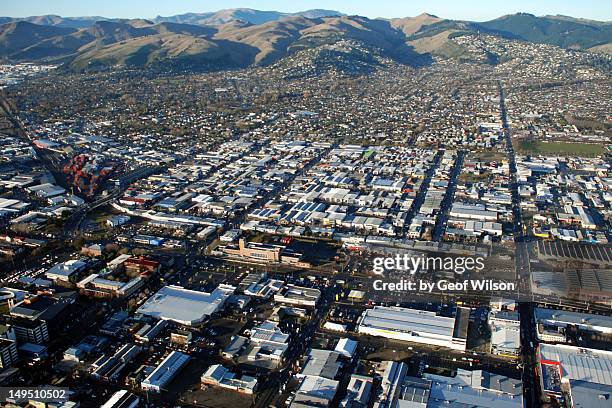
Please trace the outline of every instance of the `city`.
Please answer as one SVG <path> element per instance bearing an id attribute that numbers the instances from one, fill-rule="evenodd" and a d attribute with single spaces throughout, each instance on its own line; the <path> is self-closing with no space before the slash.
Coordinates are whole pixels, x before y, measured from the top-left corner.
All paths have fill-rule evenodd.
<path id="1" fill-rule="evenodd" d="M 611 23 L 561 16 L 510 15 L 482 23 L 445 19 L 428 14 L 405 18 L 377 19 L 325 10 L 286 13 L 230 8 L 219 12 L 136 19 L 0 17 L 0 242 L 0 389 L 1 402 L 10 407 L 341 407 L 346 408 L 447 407 L 610 407 L 612 403 L 612 36 Z M 528 24 L 556 24 L 577 38 L 530 37 L 518 28 Z M 14 392 L 27 389 L 63 397 Z"/>

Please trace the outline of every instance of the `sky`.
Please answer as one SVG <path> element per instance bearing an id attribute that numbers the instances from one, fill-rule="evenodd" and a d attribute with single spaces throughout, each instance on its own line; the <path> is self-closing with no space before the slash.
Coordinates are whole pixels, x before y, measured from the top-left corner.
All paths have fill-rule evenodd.
<path id="1" fill-rule="evenodd" d="M 485 21 L 507 14 L 519 12 L 527 12 L 537 15 L 558 14 L 604 21 L 612 21 L 612 0 L 461 0 L 336 0 L 320 1 L 297 0 L 282 1 L 260 0 L 222 0 L 201 1 L 193 0 L 53 0 L 0 0 L 0 16 L 21 17 L 48 14 L 57 14 L 65 17 L 78 16 L 97 16 L 123 18 L 152 18 L 159 15 L 167 16 L 191 12 L 205 12 L 238 7 L 289 12 L 293 12 L 316 8 L 332 9 L 348 14 L 357 14 L 372 18 L 379 17 L 384 18 L 414 16 L 425 12 L 445 18 L 478 21 Z"/>

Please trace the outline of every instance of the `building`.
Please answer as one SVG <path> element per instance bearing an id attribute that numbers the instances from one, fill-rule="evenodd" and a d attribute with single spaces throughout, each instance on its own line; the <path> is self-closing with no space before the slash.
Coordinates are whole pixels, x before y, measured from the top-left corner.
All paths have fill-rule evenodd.
<path id="1" fill-rule="evenodd" d="M 543 392 L 549 395 L 558 396 L 564 393 L 571 392 L 571 383 L 577 381 L 612 386 L 612 351 L 606 351 L 559 344 L 555 345 L 539 343 L 538 362 L 539 376 Z"/>
<path id="2" fill-rule="evenodd" d="M 167 325 L 169 323 L 165 320 L 160 320 L 152 326 L 149 324 L 144 324 L 134 335 L 134 339 L 138 342 L 146 344 L 153 340 Z"/>
<path id="3" fill-rule="evenodd" d="M 315 307 L 321 295 L 320 290 L 315 288 L 300 287 L 295 285 L 289 284 L 274 295 L 274 300 L 280 303 L 289 304 L 298 306 Z"/>
<path id="4" fill-rule="evenodd" d="M 136 408 L 139 406 L 140 400 L 137 396 L 133 394 L 126 390 L 121 390 L 114 393 L 109 400 L 104 403 L 100 408 Z"/>
<path id="5" fill-rule="evenodd" d="M 201 323 L 223 308 L 226 301 L 235 291 L 235 287 L 221 284 L 211 293 L 189 290 L 179 286 L 172 285 L 163 287 L 154 295 L 149 298 L 137 311 L 138 313 L 160 319 L 173 321 L 177 323 L 189 326 Z"/>
<path id="6" fill-rule="evenodd" d="M 431 381 L 425 379 L 414 377 L 406 377 L 401 387 L 396 406 L 399 408 L 427 408 L 431 389 Z"/>
<path id="7" fill-rule="evenodd" d="M 334 351 L 315 349 L 310 349 L 305 356 L 305 361 L 301 372 L 298 377 L 309 376 L 325 378 L 332 380 L 335 378 L 338 373 L 340 366 L 338 361 L 340 354 Z"/>
<path id="8" fill-rule="evenodd" d="M 612 396 L 612 386 L 603 384 L 599 384 L 583 381 L 575 381 L 573 379 L 570 383 L 570 391 L 569 395 L 572 408 L 606 408 L 610 407 Z"/>
<path id="9" fill-rule="evenodd" d="M 138 276 L 126 282 L 117 281 L 103 278 L 96 274 L 92 274 L 77 283 L 76 285 L 83 294 L 95 297 L 105 298 L 126 297 L 134 293 L 144 285 L 144 279 Z"/>
<path id="10" fill-rule="evenodd" d="M 87 263 L 80 260 L 70 260 L 68 261 L 59 263 L 55 265 L 46 272 L 45 276 L 49 279 L 53 281 L 70 282 L 74 281 L 76 275 L 87 267 Z"/>
<path id="11" fill-rule="evenodd" d="M 358 333 L 418 343 L 440 346 L 458 350 L 465 351 L 467 338 L 467 326 L 469 322 L 469 309 L 459 308 L 456 317 L 449 317 L 439 316 L 434 312 L 398 307 L 376 306 L 365 311 L 358 320 Z M 468 318 L 464 315 L 467 309 Z"/>
<path id="12" fill-rule="evenodd" d="M 382 375 L 380 387 L 381 387 L 381 391 L 374 404 L 374 408 L 395 408 L 397 400 L 409 366 L 402 362 L 388 361 L 383 363 L 385 368 Z"/>
<path id="13" fill-rule="evenodd" d="M 267 359 L 280 361 L 289 345 L 289 339 L 290 335 L 282 332 L 280 328 L 278 328 L 278 323 L 267 320 L 252 329 L 249 340 L 256 346 L 250 351 L 249 360 Z"/>
<path id="14" fill-rule="evenodd" d="M 283 245 L 278 245 L 253 242 L 247 242 L 244 238 L 240 238 L 238 242 L 238 246 L 229 244 L 222 248 L 223 253 L 232 257 L 237 257 L 250 260 L 257 263 L 282 263 L 301 268 L 309 268 L 311 264 L 302 260 L 302 254 L 297 253 L 288 249 Z"/>
<path id="15" fill-rule="evenodd" d="M 252 395 L 255 391 L 257 387 L 257 379 L 254 377 L 245 375 L 239 376 L 232 372 L 224 366 L 217 364 L 209 367 L 201 377 L 202 384 L 221 387 L 233 390 L 242 393 Z"/>
<path id="16" fill-rule="evenodd" d="M 565 332 L 569 327 L 573 327 L 579 330 L 598 333 L 605 335 L 612 335 L 612 317 L 607 316 L 551 309 L 539 308 L 534 308 L 534 316 L 537 326 L 537 333 L 539 340 L 547 342 L 566 342 L 566 337 Z"/>
<path id="17" fill-rule="evenodd" d="M 133 360 L 141 351 L 141 347 L 128 343 L 119 348 L 112 356 L 104 355 L 97 359 L 92 365 L 92 375 L 94 378 L 108 380 L 113 380 L 117 379 L 123 369 L 125 368 L 126 364 Z"/>
<path id="18" fill-rule="evenodd" d="M 142 382 L 141 385 L 142 389 L 159 393 L 163 390 L 186 364 L 191 358 L 187 355 L 173 350 Z"/>
<path id="19" fill-rule="evenodd" d="M 338 381 L 320 377 L 312 376 L 306 376 L 303 379 L 289 408 L 302 408 L 315 407 L 319 408 L 331 406 L 330 405 L 336 394 L 339 383 Z"/>
<path id="20" fill-rule="evenodd" d="M 401 391 L 398 396 L 397 407 L 414 408 L 440 408 L 452 406 L 461 407 L 500 408 L 523 408 L 523 393 L 522 382 L 511 378 L 478 370 L 470 371 L 459 369 L 454 377 L 448 377 L 440 375 L 426 374 L 424 379 L 407 377 L 401 387 Z"/>
<path id="21" fill-rule="evenodd" d="M 130 216 L 120 215 L 116 215 L 107 219 L 106 222 L 107 226 L 114 228 L 122 225 L 126 223 L 130 220 Z"/>
<path id="22" fill-rule="evenodd" d="M 150 274 L 154 273 L 159 272 L 160 268 L 160 263 L 156 261 L 147 259 L 142 257 L 133 257 L 126 260 L 123 264 L 125 268 L 126 274 L 131 276 L 143 274 Z"/>
<path id="23" fill-rule="evenodd" d="M 13 319 L 11 321 L 11 325 L 15 332 L 16 339 L 20 343 L 31 343 L 43 345 L 49 341 L 49 335 L 47 325 L 44 320 Z"/>
<path id="24" fill-rule="evenodd" d="M 337 344 L 334 351 L 347 358 L 352 358 L 358 346 L 358 342 L 347 338 L 341 338 Z"/>
<path id="25" fill-rule="evenodd" d="M 489 325 L 491 332 L 491 352 L 494 354 L 510 356 L 518 356 L 520 348 L 520 322 L 518 312 L 502 311 L 497 312 L 492 312 L 489 316 Z"/>
<path id="26" fill-rule="evenodd" d="M 374 378 L 361 375 L 352 374 L 347 387 L 347 391 L 346 395 L 340 403 L 340 408 L 368 408 L 372 396 L 373 382 Z"/>
<path id="27" fill-rule="evenodd" d="M 170 338 L 171 343 L 179 346 L 184 347 L 188 346 L 191 342 L 192 338 L 192 334 L 190 331 L 184 330 L 176 330 L 171 333 Z"/>
<path id="28" fill-rule="evenodd" d="M 4 369 L 13 365 L 18 361 L 18 355 L 17 351 L 16 342 L 8 339 L 0 338 L 0 368 Z"/>

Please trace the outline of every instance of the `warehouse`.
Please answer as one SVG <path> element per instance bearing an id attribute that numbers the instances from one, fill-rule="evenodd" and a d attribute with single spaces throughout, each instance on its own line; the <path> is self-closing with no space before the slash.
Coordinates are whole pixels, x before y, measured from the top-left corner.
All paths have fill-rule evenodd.
<path id="1" fill-rule="evenodd" d="M 570 389 L 579 381 L 584 385 L 594 384 L 603 386 L 609 390 L 612 386 L 612 352 L 600 350 L 583 348 L 567 345 L 554 345 L 541 343 L 539 347 L 538 364 L 540 384 L 544 393 L 554 396 L 560 396 L 566 389 Z"/>
<path id="2" fill-rule="evenodd" d="M 376 306 L 372 309 L 366 310 L 358 320 L 358 333 L 432 345 L 436 345 L 464 351 L 466 347 L 466 337 L 468 319 L 460 318 L 439 316 L 434 312 L 398 307 L 390 307 Z M 456 315 L 463 316 L 463 312 Z"/>
<path id="3" fill-rule="evenodd" d="M 483 221 L 495 221 L 499 218 L 497 212 L 493 211 L 487 211 L 485 206 L 481 204 L 476 204 L 454 203 L 451 209 L 450 214 L 451 217 L 455 217 Z"/>
<path id="4" fill-rule="evenodd" d="M 160 319 L 173 321 L 188 326 L 200 323 L 223 308 L 225 302 L 235 290 L 235 287 L 228 285 L 220 285 L 213 292 L 209 293 L 185 289 L 179 286 L 170 285 L 163 287 L 154 295 L 149 298 L 137 311 L 138 313 Z"/>
<path id="5" fill-rule="evenodd" d="M 147 391 L 160 392 L 165 389 L 170 382 L 186 364 L 190 358 L 188 355 L 175 351 L 173 351 L 142 381 L 141 385 L 142 389 Z"/>

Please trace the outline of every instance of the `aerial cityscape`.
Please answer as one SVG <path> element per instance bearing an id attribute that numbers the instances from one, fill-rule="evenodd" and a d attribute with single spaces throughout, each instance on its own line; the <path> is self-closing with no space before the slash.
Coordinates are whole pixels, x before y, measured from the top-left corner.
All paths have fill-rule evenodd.
<path id="1" fill-rule="evenodd" d="M 106 17 L 44 14 L 30 16 L 28 0 L 0 16 L 0 405 L 9 407 L 404 408 L 612 408 L 612 23 L 605 13 L 577 15 L 514 13 L 479 22 L 430 14 L 381 18 L 325 9 L 270 11 L 249 8 L 199 9 L 162 17 L 154 2 L 136 18 L 108 6 Z"/>

